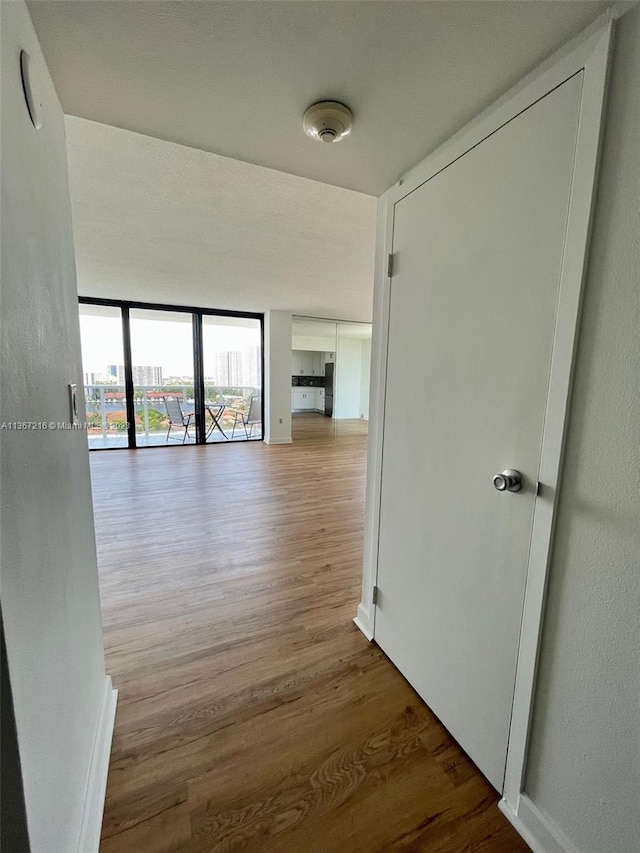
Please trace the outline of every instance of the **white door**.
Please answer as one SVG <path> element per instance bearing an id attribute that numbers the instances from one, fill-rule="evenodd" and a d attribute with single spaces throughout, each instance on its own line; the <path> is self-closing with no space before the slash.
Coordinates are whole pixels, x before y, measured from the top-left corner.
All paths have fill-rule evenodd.
<path id="1" fill-rule="evenodd" d="M 391 282 L 389 341 L 384 431 L 375 639 L 496 788 L 502 791 L 526 575 L 576 138 L 582 75 L 578 74 L 522 113 L 395 205 L 393 236 L 394 270 Z M 492 482 L 494 475 L 510 467 L 521 471 L 525 487 L 518 493 L 496 491 Z"/>

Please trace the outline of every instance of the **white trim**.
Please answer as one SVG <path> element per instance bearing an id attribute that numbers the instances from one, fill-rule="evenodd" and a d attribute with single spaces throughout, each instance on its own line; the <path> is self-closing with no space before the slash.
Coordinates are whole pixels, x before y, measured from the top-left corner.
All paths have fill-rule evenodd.
<path id="1" fill-rule="evenodd" d="M 386 376 L 390 290 L 387 274 L 387 257 L 386 246 L 390 246 L 393 210 L 389 200 L 393 187 L 378 199 L 376 230 L 371 363 L 366 488 L 364 545 L 362 585 L 362 599 L 357 611 L 356 624 L 371 641 L 374 633 L 375 609 L 373 605 L 373 589 L 377 575 L 377 565 L 382 464 L 382 452 L 386 381 L 382 381 Z"/>
<path id="2" fill-rule="evenodd" d="M 373 633 L 369 626 L 369 612 L 360 605 L 358 608 L 358 614 L 353 620 L 354 623 L 370 642 L 373 640 Z"/>
<path id="3" fill-rule="evenodd" d="M 582 853 L 562 832 L 533 802 L 530 798 L 524 794 L 520 796 L 517 812 L 513 810 L 506 800 L 501 800 L 498 805 L 500 809 L 525 841 L 530 846 L 534 853 Z"/>
<path id="4" fill-rule="evenodd" d="M 101 833 L 112 739 L 114 726 L 118 691 L 113 689 L 110 676 L 105 676 L 104 688 L 97 722 L 92 755 L 87 782 L 81 828 L 78 846 L 78 853 L 98 853 Z"/>
<path id="5" fill-rule="evenodd" d="M 265 444 L 272 445 L 281 445 L 294 443 L 292 438 L 276 438 L 270 439 L 265 437 L 263 440 Z"/>
<path id="6" fill-rule="evenodd" d="M 548 565 L 551 552 L 563 453 L 563 445 L 571 391 L 573 368 L 592 215 L 609 64 L 610 50 L 613 24 L 609 24 L 590 37 L 590 53 L 582 62 L 584 73 L 581 108 L 560 286 L 559 300 L 538 479 L 542 485 L 535 506 L 525 595 L 503 797 L 510 803 L 516 802 L 523 788 L 530 722 L 532 715 L 539 645 L 542 629 Z"/>
<path id="7" fill-rule="evenodd" d="M 393 249 L 393 217 L 395 204 L 491 134 L 575 74 L 584 71 L 574 170 L 560 285 L 560 292 L 539 477 L 542 486 L 535 507 L 505 779 L 504 791 L 505 803 L 516 815 L 522 791 L 546 583 L 548 558 L 550 553 L 573 364 L 593 202 L 613 24 L 620 11 L 615 7 L 553 56 L 404 177 L 379 199 L 376 260 L 371 388 L 372 403 L 369 446 L 362 603 L 359 608 L 356 624 L 361 623 L 375 636 L 375 607 L 372 601 L 372 588 L 376 584 L 386 380 L 390 283 L 386 276 L 386 257 Z"/>

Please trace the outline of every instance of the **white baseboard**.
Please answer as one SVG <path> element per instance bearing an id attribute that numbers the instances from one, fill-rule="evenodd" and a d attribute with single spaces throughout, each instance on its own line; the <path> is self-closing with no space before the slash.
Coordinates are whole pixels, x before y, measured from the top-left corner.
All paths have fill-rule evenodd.
<path id="1" fill-rule="evenodd" d="M 78 849 L 78 853 L 98 853 L 101 833 L 112 739 L 114 726 L 118 691 L 113 689 L 110 676 L 106 676 L 96 729 L 92 756 L 88 777 Z"/>
<path id="2" fill-rule="evenodd" d="M 293 443 L 293 441 L 291 437 L 287 438 L 264 438 L 264 443 L 271 445 L 281 445 Z"/>
<path id="3" fill-rule="evenodd" d="M 370 642 L 373 640 L 373 633 L 369 626 L 371 625 L 370 615 L 361 603 L 358 607 L 357 615 L 353 620 L 354 623 Z"/>
<path id="4" fill-rule="evenodd" d="M 517 813 L 512 808 L 504 799 L 498 803 L 500 809 L 525 841 L 530 846 L 534 853 L 581 853 L 555 824 L 544 814 L 526 794 L 521 794 L 519 799 Z"/>

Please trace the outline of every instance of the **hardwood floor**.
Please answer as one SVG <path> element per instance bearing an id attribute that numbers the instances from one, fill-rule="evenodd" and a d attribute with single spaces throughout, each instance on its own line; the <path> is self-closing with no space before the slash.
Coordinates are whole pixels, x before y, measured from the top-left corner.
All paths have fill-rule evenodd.
<path id="1" fill-rule="evenodd" d="M 528 849 L 495 806 L 498 797 L 382 652 L 362 636 L 352 623 L 360 594 L 366 443 L 366 425 L 361 421 L 335 422 L 316 414 L 294 417 L 294 445 L 268 446 L 261 443 L 94 453 L 91 457 L 107 667 L 120 691 L 101 844 L 102 853 L 245 851 L 252 853 L 411 853 L 523 853 Z"/>

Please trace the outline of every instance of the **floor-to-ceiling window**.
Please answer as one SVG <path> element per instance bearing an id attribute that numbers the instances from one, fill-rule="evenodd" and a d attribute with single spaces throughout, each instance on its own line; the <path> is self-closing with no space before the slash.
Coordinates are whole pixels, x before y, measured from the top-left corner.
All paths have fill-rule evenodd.
<path id="1" fill-rule="evenodd" d="M 205 410 L 207 419 L 206 438 L 207 442 L 239 439 L 262 436 L 262 331 L 260 321 L 254 318 L 204 315 L 202 319 L 202 346 Z"/>
<path id="2" fill-rule="evenodd" d="M 106 305 L 80 304 L 79 308 L 85 402 L 88 440 L 90 449 L 128 446 L 127 417 L 127 402 L 125 389 L 122 314 L 120 307 Z"/>
<path id="3" fill-rule="evenodd" d="M 195 395 L 195 376 L 193 334 L 194 319 L 192 313 L 174 311 L 131 308 L 129 314 L 133 392 L 135 415 L 136 446 L 163 445 L 177 443 L 196 443 Z"/>
<path id="4" fill-rule="evenodd" d="M 80 298 L 80 317 L 89 449 L 106 449 L 234 442 L 262 438 L 263 315 L 94 299 Z"/>

